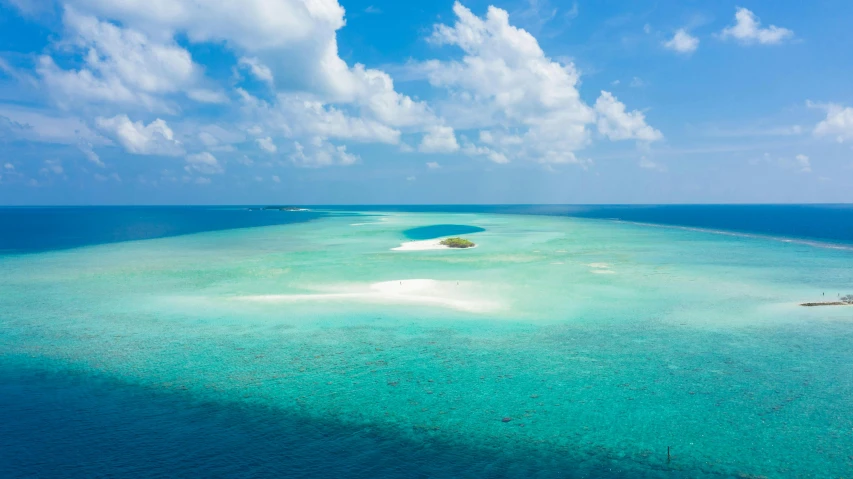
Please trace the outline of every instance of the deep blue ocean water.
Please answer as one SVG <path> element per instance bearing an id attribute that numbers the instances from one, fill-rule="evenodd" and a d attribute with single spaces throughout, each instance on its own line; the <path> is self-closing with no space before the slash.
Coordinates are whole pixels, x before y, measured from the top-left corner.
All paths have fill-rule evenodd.
<path id="1" fill-rule="evenodd" d="M 608 462 L 595 461 L 582 466 L 551 457 L 547 473 L 543 475 L 543 458 L 532 455 L 509 455 L 502 451 L 452 448 L 437 440 L 412 441 L 372 428 L 349 428 L 333 423 L 306 419 L 266 407 L 199 400 L 188 394 L 159 392 L 92 375 L 6 364 L 0 366 L 0 478 L 85 478 L 106 477 L 139 478 L 385 478 L 540 477 L 633 479 Z"/>
<path id="2" fill-rule="evenodd" d="M 123 241 L 141 240 L 212 231 L 303 222 L 320 217 L 321 213 L 304 211 L 292 212 L 287 211 L 250 209 L 246 207 L 226 207 L 220 208 L 198 207 L 15 207 L 0 209 L 0 253 L 28 253 L 71 248 Z"/>
<path id="3" fill-rule="evenodd" d="M 559 458 L 511 457 L 497 451 L 448 449 L 439 442 L 408 442 L 378 430 L 344 428 L 339 425 L 290 417 L 278 411 L 242 404 L 201 402 L 189 395 L 150 390 L 92 375 L 53 371 L 49 365 L 40 368 L 35 360 L 6 357 L 0 366 L 0 477 L 134 477 L 388 477 L 604 477 L 620 479 L 629 477 L 606 463 L 566 464 Z M 242 207 L 217 208 L 211 207 L 84 207 L 78 208 L 0 208 L 0 254 L 33 253 L 115 242 L 155 238 L 201 232 L 311 221 L 326 213 L 313 212 L 250 211 Z M 714 230 L 853 245 L 853 207 L 845 205 L 653 206 L 530 206 L 439 206 L 337 207 L 340 213 L 359 210 L 469 212 L 552 215 L 627 221 Z M 459 225 L 436 225 L 434 229 L 405 233 L 412 239 L 476 232 Z M 690 477 L 675 471 L 662 471 L 660 477 Z M 547 475 L 540 469 L 545 462 L 551 464 Z"/>
<path id="4" fill-rule="evenodd" d="M 561 216 L 623 221 L 692 228 L 786 238 L 845 244 L 853 244 L 853 205 L 847 204 L 827 205 L 456 205 L 382 206 L 347 206 L 323 207 L 343 211 L 371 210 L 376 211 L 471 213 L 484 213 Z"/>

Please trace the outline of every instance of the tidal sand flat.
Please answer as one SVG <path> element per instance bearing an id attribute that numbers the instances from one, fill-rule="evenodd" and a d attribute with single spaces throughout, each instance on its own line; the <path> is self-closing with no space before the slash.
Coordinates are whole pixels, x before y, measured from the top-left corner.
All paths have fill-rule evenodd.
<path id="1" fill-rule="evenodd" d="M 201 232 L 187 235 L 0 256 L 0 468 L 6 477 L 181 476 L 406 477 L 537 477 L 602 478 L 845 477 L 853 468 L 853 319 L 850 308 L 803 308 L 799 304 L 851 291 L 853 260 L 850 251 L 798 243 L 591 219 L 481 213 L 362 212 L 339 215 L 332 210 L 303 223 Z M 462 234 L 481 246 L 473 250 L 402 254 L 391 249 L 405 241 L 434 241 L 406 236 L 405 231 L 437 225 L 468 225 L 478 231 L 439 233 L 437 237 Z"/>

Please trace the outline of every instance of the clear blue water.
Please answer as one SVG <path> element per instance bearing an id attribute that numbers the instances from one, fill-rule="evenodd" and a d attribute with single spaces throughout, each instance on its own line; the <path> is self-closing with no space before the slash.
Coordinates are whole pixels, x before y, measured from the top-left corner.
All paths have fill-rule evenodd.
<path id="1" fill-rule="evenodd" d="M 485 231 L 485 228 L 467 225 L 450 225 L 431 225 L 413 228 L 402 231 L 405 237 L 412 240 L 426 240 L 449 236 L 471 234 Z"/>
<path id="2" fill-rule="evenodd" d="M 318 218 L 322 213 L 250 209 L 246 207 L 217 208 L 201 207 L 24 207 L 0 208 L 0 253 L 27 253 L 72 248 L 116 242 L 160 238 L 189 234 L 232 229 L 296 223 Z"/>
<path id="3" fill-rule="evenodd" d="M 853 209 L 841 206 L 671 206 L 649 207 L 493 206 L 424 207 L 346 208 L 322 212 L 262 212 L 236 208 L 0 208 L 0 470 L 0 477 L 431 477 L 606 478 L 840 477 L 853 469 L 853 314 L 847 309 L 797 307 L 796 301 L 821 298 L 823 291 L 853 293 L 853 258 L 849 249 L 815 247 L 812 243 L 853 244 Z M 471 251 L 390 252 L 401 240 L 472 233 L 476 227 L 478 248 Z M 382 295 L 350 285 L 430 277 L 440 283 L 435 297 Z M 741 232 L 759 237 L 722 235 L 624 222 Z M 232 301 L 240 295 L 263 296 L 265 303 Z M 338 290 L 365 299 L 338 303 Z M 512 308 L 475 309 L 504 302 Z"/>
<path id="4" fill-rule="evenodd" d="M 480 213 L 561 216 L 584 218 L 616 220 L 723 231 L 840 243 L 853 244 L 853 205 L 843 204 L 828 205 L 438 205 L 404 206 L 338 206 L 333 208 L 339 211 L 358 211 L 362 210 L 381 211 L 416 212 Z"/>

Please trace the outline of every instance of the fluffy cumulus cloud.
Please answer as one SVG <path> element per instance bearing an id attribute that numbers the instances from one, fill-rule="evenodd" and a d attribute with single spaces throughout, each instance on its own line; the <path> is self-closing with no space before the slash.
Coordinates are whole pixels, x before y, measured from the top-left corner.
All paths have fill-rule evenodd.
<path id="1" fill-rule="evenodd" d="M 72 7 L 66 7 L 63 18 L 67 36 L 65 44 L 82 55 L 83 63 L 78 69 L 64 69 L 57 64 L 53 57 L 44 55 L 39 58 L 37 71 L 54 97 L 61 105 L 70 107 L 87 102 L 98 102 L 141 106 L 153 110 L 168 111 L 169 107 L 163 99 L 164 95 L 182 92 L 192 87 L 199 77 L 198 66 L 194 64 L 189 53 L 169 39 L 160 42 L 154 41 L 139 31 L 120 27 L 114 24 L 80 12 Z M 204 101 L 216 100 L 215 93 L 202 90 L 190 90 L 195 97 Z"/>
<path id="2" fill-rule="evenodd" d="M 271 137 L 266 137 L 264 138 L 260 138 L 256 139 L 258 146 L 263 150 L 270 153 L 274 153 L 277 151 L 277 147 L 273 141 Z"/>
<path id="3" fill-rule="evenodd" d="M 96 129 L 82 141 L 75 136 L 69 140 L 92 164 L 104 165 L 93 147 L 113 144 L 137 155 L 183 156 L 187 161 L 187 171 L 207 175 L 222 172 L 224 163 L 248 168 L 258 165 L 248 156 L 269 155 L 264 162 L 288 160 L 295 166 L 311 167 L 352 165 L 362 159 L 352 151 L 354 143 L 385 144 L 398 150 L 434 154 L 461 154 L 497 163 L 523 160 L 544 163 L 585 163 L 575 154 L 596 140 L 656 142 L 662 133 L 647 124 L 645 114 L 631 110 L 607 91 L 592 106 L 583 100 L 578 90 L 580 74 L 572 63 L 549 58 L 531 33 L 512 25 L 507 11 L 491 6 L 482 18 L 456 2 L 454 23 L 436 25 L 429 39 L 438 48 L 446 47 L 462 53 L 460 60 L 426 60 L 411 67 L 430 83 L 430 103 L 402 92 L 388 72 L 342 59 L 338 47 L 338 31 L 345 26 L 345 11 L 337 0 L 247 0 L 239 2 L 197 0 L 61 0 L 62 30 L 54 36 L 55 41 L 37 60 L 36 77 L 56 105 L 80 116 L 80 124 Z M 193 46 L 207 43 L 223 49 L 233 75 L 218 78 L 192 57 Z M 25 129 L 13 128 L 12 135 L 25 135 Z"/>
<path id="4" fill-rule="evenodd" d="M 444 126 L 436 126 L 431 128 L 423 138 L 419 146 L 419 151 L 429 153 L 448 153 L 460 150 L 452 128 Z"/>
<path id="5" fill-rule="evenodd" d="M 198 172 L 202 174 L 218 174 L 223 172 L 224 170 L 215 156 L 208 152 L 202 152 L 200 153 L 192 154 L 186 156 L 187 165 L 184 169 L 189 172 Z"/>
<path id="6" fill-rule="evenodd" d="M 849 140 L 853 140 L 853 108 L 834 104 L 820 105 L 809 103 L 809 106 L 826 110 L 826 118 L 817 124 L 813 131 L 816 136 L 834 138 L 837 142 L 842 143 Z"/>
<path id="7" fill-rule="evenodd" d="M 663 136 L 659 131 L 653 128 L 646 123 L 644 115 L 638 111 L 627 112 L 624 104 L 620 102 L 610 93 L 606 91 L 602 91 L 595 104 L 595 109 L 598 114 L 597 128 L 600 133 L 612 140 L 623 140 L 632 139 L 649 142 L 660 140 Z"/>
<path id="8" fill-rule="evenodd" d="M 683 28 L 677 30 L 674 35 L 670 40 L 664 42 L 663 46 L 668 49 L 685 54 L 690 54 L 696 51 L 699 44 L 699 39 L 696 37 L 691 35 Z"/>
<path id="9" fill-rule="evenodd" d="M 779 44 L 794 37 L 794 32 L 788 29 L 772 25 L 762 28 L 759 18 L 751 11 L 745 8 L 740 7 L 736 9 L 735 18 L 735 24 L 725 28 L 720 33 L 720 37 L 724 39 L 733 39 L 745 44 L 755 44 L 770 45 Z"/>
<path id="10" fill-rule="evenodd" d="M 299 166 L 310 167 L 319 167 L 337 165 L 351 165 L 355 163 L 359 160 L 358 156 L 347 152 L 347 147 L 339 145 L 337 146 L 325 141 L 322 138 L 316 137 L 304 144 L 299 142 L 294 142 L 294 151 L 290 156 L 290 160 L 295 164 Z"/>
<path id="11" fill-rule="evenodd" d="M 179 156 L 185 153 L 180 141 L 176 140 L 173 132 L 164 120 L 158 118 L 146 125 L 141 121 L 132 122 L 127 115 L 118 115 L 111 118 L 100 117 L 96 119 L 96 125 L 102 132 L 113 139 L 131 153 L 141 155 L 160 155 Z"/>
<path id="12" fill-rule="evenodd" d="M 273 102 L 242 101 L 242 107 L 247 116 L 253 116 L 270 132 L 308 144 L 318 137 L 325 141 L 375 141 L 395 144 L 404 132 L 419 133 L 442 123 L 425 102 L 415 100 L 397 91 L 388 73 L 359 64 L 350 66 L 338 55 L 337 30 L 344 26 L 344 10 L 336 0 L 249 0 L 237 3 L 229 2 L 185 0 L 127 0 L 119 3 L 105 0 L 71 0 L 77 8 L 110 19 L 153 38 L 172 43 L 177 35 L 184 35 L 192 42 L 210 42 L 223 43 L 238 55 L 237 66 L 255 78 L 271 85 L 277 77 L 285 77 L 289 89 L 276 92 Z M 202 93 L 197 90 L 193 97 L 199 101 L 220 102 L 225 100 L 214 91 Z M 245 101 L 247 92 L 238 92 Z"/>
<path id="13" fill-rule="evenodd" d="M 535 38 L 525 30 L 512 26 L 507 11 L 490 6 L 484 18 L 478 17 L 457 1 L 453 9 L 457 19 L 453 25 L 437 24 L 431 38 L 432 43 L 457 47 L 465 54 L 460 61 L 426 61 L 417 66 L 433 86 L 445 89 L 448 97 L 441 110 L 451 127 L 479 130 L 477 139 L 464 141 L 460 151 L 472 156 L 482 156 L 498 164 L 517 158 L 546 163 L 581 163 L 574 153 L 591 143 L 589 125 L 596 123 L 598 112 L 582 100 L 578 90 L 579 74 L 573 64 L 560 62 L 546 56 Z M 645 124 L 644 116 L 638 112 L 626 113 L 620 118 L 607 117 L 609 122 L 628 120 L 632 124 L 613 128 L 618 134 L 607 135 L 613 139 L 640 139 L 649 141 L 660 138 L 660 133 Z"/>
<path id="14" fill-rule="evenodd" d="M 257 79 L 270 84 L 274 83 L 274 77 L 270 68 L 265 65 L 257 58 L 252 58 L 244 57 L 239 59 L 238 63 L 241 67 L 246 69 Z"/>

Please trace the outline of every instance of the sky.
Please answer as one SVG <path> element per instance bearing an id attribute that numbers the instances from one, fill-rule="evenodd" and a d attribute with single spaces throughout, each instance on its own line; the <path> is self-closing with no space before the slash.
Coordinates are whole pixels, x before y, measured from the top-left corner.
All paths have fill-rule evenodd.
<path id="1" fill-rule="evenodd" d="M 590 203 L 853 203 L 853 34 L 853 3 L 846 0 L 627 1 L 603 0 L 433 0 L 427 1 L 369 0 L 0 0 L 0 204 L 289 204 Z"/>

